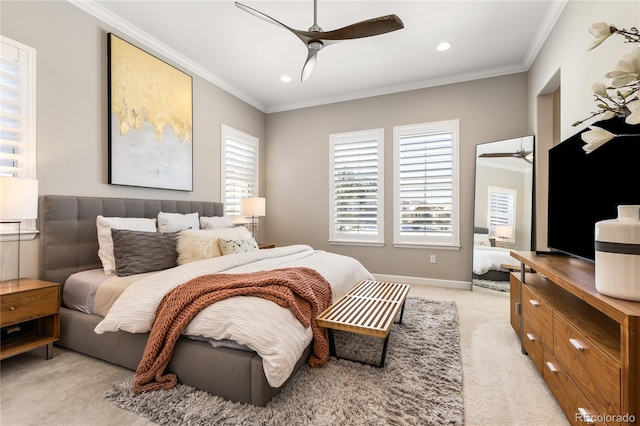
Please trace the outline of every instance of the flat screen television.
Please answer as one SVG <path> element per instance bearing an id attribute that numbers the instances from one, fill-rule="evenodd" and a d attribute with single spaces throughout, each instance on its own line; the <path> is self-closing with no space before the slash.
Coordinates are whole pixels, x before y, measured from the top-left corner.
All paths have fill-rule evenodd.
<path id="1" fill-rule="evenodd" d="M 633 204 L 640 205 L 640 136 L 628 136 L 614 138 L 590 154 L 586 154 L 582 148 L 585 144 L 580 137 L 582 131 L 559 144 L 549 150 L 548 201 L 548 246 L 553 251 L 558 251 L 573 256 L 594 261 L 595 222 L 606 219 L 617 218 L 617 206 L 623 204 Z M 621 117 L 592 124 L 616 134 L 640 135 L 640 125 L 627 125 Z"/>

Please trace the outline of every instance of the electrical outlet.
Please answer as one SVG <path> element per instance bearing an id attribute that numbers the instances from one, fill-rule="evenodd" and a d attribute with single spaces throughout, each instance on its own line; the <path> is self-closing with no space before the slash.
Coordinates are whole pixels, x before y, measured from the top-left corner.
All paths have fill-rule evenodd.
<path id="1" fill-rule="evenodd" d="M 436 262 L 436 255 L 430 255 L 430 263 L 435 264 Z"/>

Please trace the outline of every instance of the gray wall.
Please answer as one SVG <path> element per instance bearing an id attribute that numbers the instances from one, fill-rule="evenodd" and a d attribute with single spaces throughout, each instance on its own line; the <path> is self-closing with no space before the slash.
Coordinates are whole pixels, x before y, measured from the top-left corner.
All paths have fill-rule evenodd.
<path id="1" fill-rule="evenodd" d="M 321 106 L 271 114 L 267 118 L 267 193 L 266 240 L 280 245 L 306 242 L 316 248 L 352 256 L 361 261 L 372 273 L 433 279 L 469 282 L 471 278 L 473 205 L 475 154 L 475 144 L 520 136 L 527 134 L 527 74 L 517 74 Z M 460 204 L 461 250 L 448 250 L 393 248 L 393 194 L 393 126 L 456 119 L 460 119 Z M 328 244 L 329 230 L 329 134 L 375 128 L 385 128 L 385 167 L 385 247 L 372 247 L 332 245 Z M 431 254 L 436 254 L 437 264 L 430 264 L 428 260 Z"/>
<path id="2" fill-rule="evenodd" d="M 547 247 L 547 223 L 546 219 L 548 182 L 547 178 L 548 150 L 555 144 L 566 139 L 597 120 L 593 119 L 577 127 L 571 126 L 575 121 L 587 118 L 591 112 L 598 110 L 590 89 L 594 82 L 606 83 L 605 73 L 615 68 L 622 56 L 630 53 L 637 44 L 624 43 L 624 38 L 615 34 L 594 50 L 587 51 L 587 47 L 594 37 L 588 31 L 593 23 L 604 22 L 628 29 L 640 26 L 640 1 L 575 1 L 568 1 L 563 11 L 529 70 L 529 133 L 536 135 L 536 170 L 537 248 L 542 250 Z"/>
<path id="3" fill-rule="evenodd" d="M 193 147 L 194 191 L 186 192 L 107 185 L 108 169 L 107 33 L 112 32 L 148 52 L 180 68 L 135 40 L 132 40 L 66 1 L 4 1 L 0 2 L 0 28 L 3 35 L 35 48 L 37 52 L 37 173 L 40 194 L 73 195 L 151 199 L 186 199 L 198 201 L 220 201 L 220 125 L 225 124 L 259 138 L 264 153 L 266 121 L 265 114 L 189 71 L 181 69 L 193 76 Z M 34 277 L 38 276 L 38 239 L 22 244 L 21 272 L 25 276 Z M 264 192 L 265 170 L 264 161 L 261 168 L 262 193 Z"/>

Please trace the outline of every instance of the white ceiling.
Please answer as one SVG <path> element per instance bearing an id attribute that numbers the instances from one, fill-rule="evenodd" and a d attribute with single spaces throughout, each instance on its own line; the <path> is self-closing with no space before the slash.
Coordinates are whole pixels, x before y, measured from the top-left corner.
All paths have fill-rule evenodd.
<path id="1" fill-rule="evenodd" d="M 116 33 L 141 48 L 154 50 L 190 74 L 201 76 L 263 111 L 274 112 L 334 102 L 519 72 L 527 71 L 567 0 L 516 0 L 486 1 L 480 0 L 414 1 L 318 0 L 318 23 L 326 32 L 364 20 L 393 13 L 403 21 L 405 29 L 374 37 L 345 41 L 319 51 L 317 68 L 309 80 L 300 83 L 300 73 L 307 54 L 305 45 L 289 31 L 255 17 L 237 8 L 232 0 L 189 1 L 185 0 L 161 1 L 69 1 L 115 27 Z M 313 23 L 313 0 L 274 1 L 258 0 L 241 0 L 245 4 L 293 28 L 307 30 Z M 434 47 L 442 41 L 452 42 L 452 49 L 439 53 Z M 284 83 L 279 80 L 282 75 L 291 75 L 292 82 Z"/>

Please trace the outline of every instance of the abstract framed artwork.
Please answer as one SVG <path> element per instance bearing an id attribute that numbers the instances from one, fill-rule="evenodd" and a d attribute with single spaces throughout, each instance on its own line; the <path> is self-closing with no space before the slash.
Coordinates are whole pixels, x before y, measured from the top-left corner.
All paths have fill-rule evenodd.
<path id="1" fill-rule="evenodd" d="M 193 120 L 192 77 L 110 33 L 108 37 L 109 142 L 109 163 L 108 184 L 189 191 L 193 191 L 193 155 L 192 124 Z"/>

